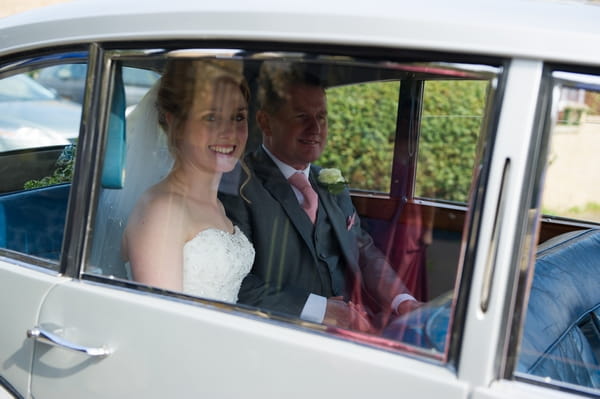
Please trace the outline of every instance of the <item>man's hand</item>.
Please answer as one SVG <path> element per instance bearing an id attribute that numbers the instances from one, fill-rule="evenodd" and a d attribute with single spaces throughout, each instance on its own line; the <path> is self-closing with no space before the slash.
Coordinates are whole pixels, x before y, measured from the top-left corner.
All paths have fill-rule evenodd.
<path id="1" fill-rule="evenodd" d="M 347 329 L 357 330 L 363 332 L 371 332 L 375 330 L 368 319 L 366 311 L 362 307 L 351 302 L 349 303 L 344 302 L 341 297 L 333 297 L 327 299 L 327 307 L 323 323 Z"/>

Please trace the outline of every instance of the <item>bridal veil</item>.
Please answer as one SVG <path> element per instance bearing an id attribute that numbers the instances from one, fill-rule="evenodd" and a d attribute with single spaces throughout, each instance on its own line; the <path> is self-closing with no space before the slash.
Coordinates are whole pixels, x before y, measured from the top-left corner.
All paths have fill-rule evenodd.
<path id="1" fill-rule="evenodd" d="M 139 198 L 148 188 L 162 179 L 167 175 L 173 164 L 173 160 L 168 150 L 166 136 L 158 123 L 158 114 L 156 106 L 157 95 L 160 84 L 159 78 L 142 99 L 126 117 L 126 145 L 125 178 L 123 187 L 116 189 L 103 187 L 100 192 L 93 235 L 90 260 L 86 271 L 123 278 L 131 278 L 130 272 L 124 261 L 121 252 L 121 239 L 129 216 Z"/>

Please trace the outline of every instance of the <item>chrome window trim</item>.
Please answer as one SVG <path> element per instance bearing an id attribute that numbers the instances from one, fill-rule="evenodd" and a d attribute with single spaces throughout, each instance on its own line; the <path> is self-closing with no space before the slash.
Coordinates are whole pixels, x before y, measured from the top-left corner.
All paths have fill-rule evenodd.
<path id="1" fill-rule="evenodd" d="M 283 43 L 255 42 L 226 42 L 211 40 L 206 40 L 207 47 L 194 46 L 200 40 L 191 40 L 179 41 L 174 43 L 150 41 L 135 43 L 125 43 L 113 42 L 100 44 L 107 56 L 114 60 L 134 60 L 138 58 L 162 57 L 173 58 L 214 58 L 256 60 L 280 60 L 288 62 L 312 62 L 322 64 L 335 64 L 341 66 L 348 66 L 403 70 L 410 73 L 423 73 L 429 76 L 452 76 L 451 72 L 456 73 L 455 77 L 459 77 L 477 80 L 491 80 L 502 72 L 502 58 L 474 55 L 462 57 L 452 54 L 421 51 L 417 52 L 400 49 L 372 48 L 367 49 L 359 47 L 360 53 L 353 47 L 345 45 L 336 46 L 318 45 L 311 43 L 285 43 L 291 50 L 259 50 L 266 48 L 281 48 Z M 444 58 L 461 60 L 451 62 L 439 60 Z M 296 49 L 310 47 L 310 51 Z"/>
<path id="2" fill-rule="evenodd" d="M 491 240 L 488 252 L 486 258 L 483 282 L 480 295 L 480 309 L 483 313 L 487 312 L 489 305 L 496 266 L 497 265 L 498 243 L 502 228 L 501 220 L 503 220 L 504 212 L 506 205 L 506 187 L 509 180 L 511 163 L 509 158 L 505 159 L 501 182 L 499 189 L 498 198 L 493 225 L 492 224 Z"/>
<path id="3" fill-rule="evenodd" d="M 579 396 L 594 398 L 598 398 L 598 389 L 588 388 L 583 386 L 571 384 L 560 381 L 548 379 L 515 371 L 514 377 L 513 375 L 515 381 L 531 384 L 555 391 L 578 395 Z"/>
<path id="4" fill-rule="evenodd" d="M 40 49 L 26 54 L 20 57 L 16 54 L 17 60 L 13 61 L 3 62 L 0 65 L 0 79 L 7 71 L 14 71 L 20 73 L 26 72 L 31 70 L 55 65 L 82 62 L 87 62 L 88 54 L 88 49 L 84 47 L 80 46 L 74 46 L 62 48 L 52 49 L 52 53 L 48 55 L 48 50 L 44 49 Z"/>
<path id="5" fill-rule="evenodd" d="M 102 112 L 100 105 L 108 103 L 108 79 L 103 50 L 98 44 L 91 43 L 89 51 L 88 72 L 86 79 L 86 87 L 84 95 L 82 121 L 80 137 L 78 144 L 78 154 L 74 171 L 71 201 L 72 206 L 68 207 L 67 222 L 68 228 L 65 232 L 65 236 L 71 239 L 63 242 L 63 253 L 67 254 L 61 258 L 61 272 L 66 275 L 74 277 L 80 275 L 87 246 L 87 234 L 90 230 L 90 215 L 93 211 L 92 202 L 95 198 L 94 193 L 91 189 L 99 182 L 101 170 L 99 164 L 98 149 L 102 148 L 101 144 L 105 138 L 106 112 Z"/>
<path id="6" fill-rule="evenodd" d="M 560 70 L 556 70 L 552 72 L 552 78 L 556 86 L 561 85 L 574 86 L 578 88 L 581 86 L 585 86 L 585 89 L 591 90 L 600 91 L 600 74 L 586 74 L 579 72 L 570 72 L 563 70 L 566 68 L 560 68 Z"/>
<path id="7" fill-rule="evenodd" d="M 54 273 L 59 273 L 59 261 L 42 258 L 12 250 L 5 248 L 0 248 L 0 261 L 11 263 L 24 267 L 29 267 L 36 270 L 44 270 L 51 274 Z"/>
<path id="8" fill-rule="evenodd" d="M 289 62 L 297 62 L 344 65 L 356 67 L 381 68 L 411 72 L 416 73 L 420 72 L 443 77 L 443 71 L 449 76 L 455 73 L 471 79 L 488 80 L 492 79 L 499 74 L 499 68 L 480 62 L 476 63 L 433 61 L 393 61 L 396 57 L 388 55 L 384 56 L 377 56 L 378 60 L 356 56 L 344 55 L 337 55 L 324 51 L 315 50 L 307 51 L 253 51 L 249 48 L 182 48 L 180 49 L 162 49 L 149 50 L 147 54 L 159 55 L 163 53 L 169 58 L 193 58 L 204 57 L 231 58 L 253 60 L 279 60 Z M 123 52 L 123 56 L 128 56 L 127 52 Z"/>
<path id="9" fill-rule="evenodd" d="M 469 201 L 471 208 L 467 210 L 465 217 L 465 228 L 463 234 L 461 249 L 461 257 L 462 261 L 457 272 L 457 281 L 455 288 L 453 308 L 450 318 L 449 338 L 447 340 L 449 347 L 447 353 L 447 363 L 457 369 L 460 364 L 460 355 L 471 291 L 477 253 L 477 243 L 481 228 L 483 208 L 486 200 L 486 190 L 489 179 L 501 110 L 503 106 L 504 94 L 509 74 L 510 60 L 506 59 L 500 67 L 493 83 L 490 88 L 479 141 L 478 155 L 474 164 L 474 172 Z"/>
<path id="10" fill-rule="evenodd" d="M 2 249 L 0 249 L 0 262 L 11 264 L 23 268 L 53 276 L 62 276 L 58 270 L 58 263 L 53 261 L 28 255 L 13 251 Z"/>

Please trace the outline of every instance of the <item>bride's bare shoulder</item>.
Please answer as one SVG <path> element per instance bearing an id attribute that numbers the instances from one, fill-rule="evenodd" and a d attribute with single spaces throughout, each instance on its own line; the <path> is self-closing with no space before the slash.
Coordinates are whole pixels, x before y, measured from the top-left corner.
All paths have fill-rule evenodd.
<path id="1" fill-rule="evenodd" d="M 136 223 L 149 224 L 147 223 L 158 224 L 170 224 L 174 222 L 179 223 L 185 216 L 186 207 L 185 206 L 185 200 L 183 196 L 171 189 L 168 184 L 160 182 L 147 190 L 139 199 L 129 219 L 129 224 Z"/>

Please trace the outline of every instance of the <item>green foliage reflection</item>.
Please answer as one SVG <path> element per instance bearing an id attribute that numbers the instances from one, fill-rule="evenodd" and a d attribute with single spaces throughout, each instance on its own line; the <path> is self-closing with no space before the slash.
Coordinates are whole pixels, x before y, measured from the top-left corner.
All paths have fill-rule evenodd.
<path id="1" fill-rule="evenodd" d="M 425 84 L 424 102 L 421 127 L 415 194 L 419 196 L 453 201 L 466 202 L 472 177 L 477 144 L 484 112 L 488 85 L 487 81 L 430 81 Z"/>
<path id="2" fill-rule="evenodd" d="M 34 189 L 62 183 L 71 183 L 73 176 L 73 170 L 76 154 L 76 145 L 67 145 L 64 149 L 57 161 L 52 175 L 44 177 L 38 180 L 30 180 L 24 183 L 24 189 Z"/>
<path id="3" fill-rule="evenodd" d="M 333 88 L 328 90 L 329 137 L 327 149 L 318 162 L 323 166 L 340 169 L 352 188 L 389 192 L 398 100 L 399 82 L 378 82 Z"/>
<path id="4" fill-rule="evenodd" d="M 427 81 L 425 86 L 415 191 L 417 196 L 464 202 L 467 198 L 472 176 L 475 153 L 485 107 L 488 81 Z M 329 123 L 329 145 L 320 160 L 321 166 L 341 169 L 352 188 L 389 192 L 397 114 L 399 82 L 377 82 L 333 88 L 328 90 Z"/>

